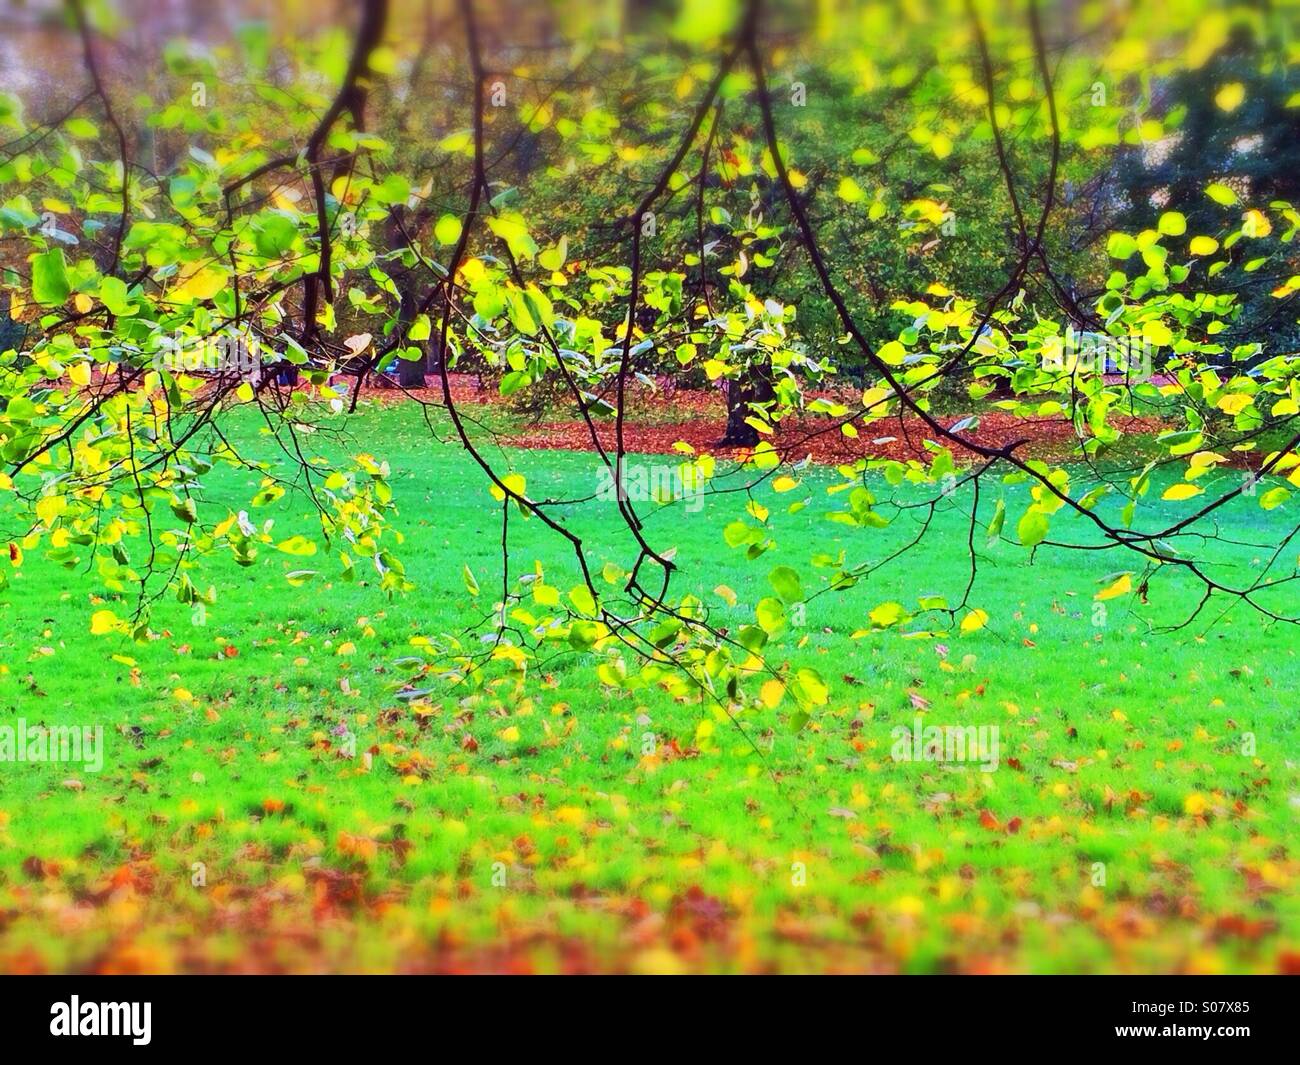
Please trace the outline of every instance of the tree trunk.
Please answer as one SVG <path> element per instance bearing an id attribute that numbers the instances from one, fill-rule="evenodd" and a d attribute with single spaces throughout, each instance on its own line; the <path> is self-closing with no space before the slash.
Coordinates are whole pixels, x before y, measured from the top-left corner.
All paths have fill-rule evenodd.
<path id="1" fill-rule="evenodd" d="M 760 439 L 759 431 L 745 420 L 753 413 L 750 403 L 764 403 L 772 400 L 776 395 L 769 375 L 754 367 L 742 378 L 728 382 L 727 394 L 727 405 L 728 409 L 726 434 L 720 443 L 725 446 L 755 447 Z"/>
<path id="2" fill-rule="evenodd" d="M 422 354 L 418 360 L 410 360 L 400 357 L 396 360 L 397 382 L 401 388 L 426 388 L 426 374 L 433 369 L 429 352 L 437 343 L 432 339 L 426 343 L 413 343 L 407 346 L 418 347 Z M 412 270 L 404 268 L 393 271 L 391 275 L 400 297 L 399 310 L 399 328 L 404 331 L 409 329 L 417 314 L 419 303 L 416 278 Z M 394 207 L 387 224 L 387 238 L 390 249 L 399 250 L 408 246 L 406 233 L 401 223 L 402 208 Z"/>
<path id="3" fill-rule="evenodd" d="M 403 358 L 398 358 L 398 384 L 405 388 L 422 388 L 426 386 L 426 374 L 428 366 L 428 356 L 425 352 L 418 361 L 413 361 Z"/>

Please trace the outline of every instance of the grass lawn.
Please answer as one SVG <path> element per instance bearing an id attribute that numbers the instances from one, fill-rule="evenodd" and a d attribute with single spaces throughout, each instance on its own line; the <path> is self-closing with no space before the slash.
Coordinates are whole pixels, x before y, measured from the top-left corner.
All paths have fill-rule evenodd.
<path id="1" fill-rule="evenodd" d="M 1152 582 L 1148 606 L 1128 596 L 1109 601 L 1106 625 L 1094 625 L 1093 595 L 1133 559 L 1111 552 L 1027 550 L 976 538 L 979 566 L 971 603 L 990 614 L 984 630 L 929 640 L 860 632 L 876 604 L 934 592 L 959 601 L 969 574 L 967 489 L 943 505 L 922 544 L 847 592 L 817 597 L 771 658 L 816 667 L 832 686 L 830 702 L 795 734 L 788 704 L 740 718 L 761 753 L 711 707 L 653 690 L 602 690 L 581 655 L 555 659 L 521 691 L 505 680 L 476 694 L 436 688 L 423 703 L 396 699 L 413 638 L 461 632 L 489 612 L 500 581 L 500 517 L 475 466 L 454 446 L 434 442 L 412 406 L 365 407 L 350 423 L 358 444 L 391 462 L 412 594 L 390 602 L 368 582 L 340 583 L 333 560 L 292 558 L 266 547 L 256 567 L 212 562 L 221 593 L 202 626 L 171 596 L 157 604 L 148 643 L 89 634 L 94 579 L 29 554 L 0 597 L 0 723 L 104 725 L 105 767 L 0 762 L 0 970 L 492 970 L 1273 971 L 1300 968 L 1299 720 L 1300 664 L 1294 631 L 1218 601 L 1193 625 L 1165 635 L 1150 630 L 1183 619 L 1199 593 L 1171 573 Z M 827 522 L 835 471 L 810 469 L 794 493 L 757 488 L 778 546 L 754 563 L 724 545 L 721 530 L 744 511 L 743 493 L 650 513 L 646 529 L 656 547 L 677 546 L 681 591 L 696 590 L 731 627 L 750 619 L 774 564 L 794 565 L 811 585 L 816 552 L 879 562 L 916 534 L 914 510 L 879 531 Z M 892 759 L 891 728 L 911 725 L 921 703 L 928 723 L 999 727 L 997 771 Z M 525 472 L 531 497 L 589 497 L 598 487 L 593 454 L 488 452 Z M 606 506 L 557 507 L 584 539 L 593 565 L 631 563 L 630 539 Z M 540 562 L 561 589 L 576 582 L 569 547 L 535 521 L 511 521 L 513 567 Z M 1288 520 L 1247 500 L 1227 513 L 1223 539 L 1277 543 Z M 246 505 L 258 476 L 229 470 L 200 513 L 206 519 Z M 1246 581 L 1266 551 L 1209 543 L 1216 571 Z M 306 504 L 291 495 L 253 516 L 276 518 L 276 539 L 310 529 Z M 1026 504 L 1027 487 L 1005 486 L 1009 531 Z M 1196 503 L 1161 503 L 1156 489 L 1143 511 L 1174 517 Z M 351 731 L 370 760 L 339 756 L 340 731 Z M 321 576 L 292 588 L 283 574 L 311 565 Z M 249 448 L 270 457 L 272 444 L 247 424 Z M 461 573 L 467 563 L 483 590 L 472 600 Z M 980 504 L 986 519 L 998 498 L 988 480 Z M 737 591 L 735 608 L 712 591 L 721 583 Z"/>

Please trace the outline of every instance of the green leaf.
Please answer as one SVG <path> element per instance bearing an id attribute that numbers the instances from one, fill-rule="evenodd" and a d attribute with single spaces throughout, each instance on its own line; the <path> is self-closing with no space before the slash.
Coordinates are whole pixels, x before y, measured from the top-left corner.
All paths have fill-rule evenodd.
<path id="1" fill-rule="evenodd" d="M 118 317 L 128 317 L 136 313 L 138 306 L 129 302 L 127 285 L 121 279 L 114 277 L 106 277 L 101 280 L 99 296 L 101 300 L 110 313 Z"/>
<path id="2" fill-rule="evenodd" d="M 36 256 L 32 264 L 32 286 L 33 298 L 39 303 L 45 306 L 58 306 L 65 302 L 71 292 L 71 286 L 67 274 L 67 265 L 62 249 L 55 248 Z"/>
<path id="3" fill-rule="evenodd" d="M 1021 518 L 1017 527 L 1017 532 L 1021 544 L 1027 547 L 1033 547 L 1040 543 L 1046 538 L 1049 527 L 1049 519 L 1042 511 L 1035 506 L 1031 506 Z"/>
<path id="4" fill-rule="evenodd" d="M 1237 195 L 1231 188 L 1224 184 L 1215 182 L 1207 186 L 1205 190 L 1207 196 L 1219 204 L 1226 206 L 1233 206 L 1237 201 Z"/>
<path id="5" fill-rule="evenodd" d="M 435 225 L 434 232 L 435 239 L 442 245 L 454 245 L 459 238 L 462 230 L 462 223 L 455 215 L 445 214 L 440 217 Z"/>
<path id="6" fill-rule="evenodd" d="M 1287 500 L 1291 494 L 1289 490 L 1280 486 L 1271 489 L 1261 494 L 1259 502 L 1261 507 L 1266 510 L 1272 510 L 1279 506 Z"/>
<path id="7" fill-rule="evenodd" d="M 552 271 L 559 271 L 567 259 L 568 245 L 568 240 L 565 236 L 560 239 L 558 244 L 541 253 L 538 257 L 538 263 L 545 269 Z"/>
<path id="8" fill-rule="evenodd" d="M 477 596 L 480 592 L 480 588 L 473 573 L 466 563 L 463 568 L 463 577 L 464 583 L 468 591 L 471 596 Z"/>
<path id="9" fill-rule="evenodd" d="M 193 499 L 187 498 L 182 501 L 175 502 L 171 504 L 171 510 L 180 519 L 188 524 L 193 524 L 197 519 L 197 513 L 196 506 Z"/>
<path id="10" fill-rule="evenodd" d="M 804 597 L 799 575 L 795 570 L 787 566 L 778 566 L 769 573 L 768 579 L 784 604 L 790 605 L 801 601 Z"/>
<path id="11" fill-rule="evenodd" d="M 577 585 L 569 591 L 568 595 L 570 600 L 581 614 L 592 616 L 597 614 L 597 604 L 589 589 L 584 585 Z"/>
<path id="12" fill-rule="evenodd" d="M 537 252 L 537 245 L 529 233 L 522 217 L 516 213 L 492 217 L 487 220 L 488 227 L 499 237 L 506 242 L 512 255 L 518 258 L 531 260 Z"/>
<path id="13" fill-rule="evenodd" d="M 878 605 L 869 612 L 869 617 L 873 624 L 882 628 L 886 628 L 901 622 L 906 616 L 906 610 L 900 602 L 890 601 Z"/>
<path id="14" fill-rule="evenodd" d="M 1131 236 L 1124 233 L 1112 233 L 1108 241 L 1107 246 L 1108 255 L 1112 258 L 1124 260 L 1132 256 L 1137 249 L 1137 241 Z"/>
<path id="15" fill-rule="evenodd" d="M 1161 215 L 1158 224 L 1159 232 L 1164 235 L 1179 236 L 1186 232 L 1187 226 L 1186 218 L 1182 213 L 1175 211 L 1169 211 Z"/>
<path id="16" fill-rule="evenodd" d="M 728 34 L 738 20 L 740 9 L 739 0 L 683 0 L 677 18 L 672 26 L 671 32 L 674 37 L 689 44 L 700 44 Z"/>
<path id="17" fill-rule="evenodd" d="M 860 202 L 866 195 L 853 177 L 845 175 L 840 181 L 837 188 L 837 196 L 848 203 Z"/>
<path id="18" fill-rule="evenodd" d="M 750 460 L 754 467 L 760 470 L 766 470 L 776 468 L 780 463 L 780 455 L 768 441 L 761 440 L 750 455 Z"/>
<path id="19" fill-rule="evenodd" d="M 997 541 L 1001 534 L 1005 524 L 1006 512 L 1006 507 L 1004 499 L 999 499 L 996 505 L 994 513 L 987 530 L 987 542 L 991 544 Z"/>
<path id="20" fill-rule="evenodd" d="M 788 688 L 802 707 L 827 704 L 829 696 L 829 689 L 818 672 L 810 668 L 803 668 L 798 670 L 789 683 Z"/>
<path id="21" fill-rule="evenodd" d="M 73 137 L 85 139 L 94 137 L 98 135 L 98 127 L 88 119 L 81 117 L 74 117 L 67 120 L 63 127 L 66 132 Z"/>
<path id="22" fill-rule="evenodd" d="M 372 194 L 378 202 L 388 205 L 404 203 L 410 195 L 410 187 L 408 181 L 399 174 L 391 174 L 381 183 L 373 187 Z"/>
<path id="23" fill-rule="evenodd" d="M 279 258 L 290 250 L 297 236 L 297 228 L 293 220 L 280 212 L 268 211 L 257 216 L 253 222 L 254 241 L 258 254 L 266 258 Z"/>
<path id="24" fill-rule="evenodd" d="M 779 631 L 785 626 L 785 609 L 780 600 L 772 597 L 765 597 L 758 602 L 756 609 L 756 618 L 760 627 L 770 635 Z"/>

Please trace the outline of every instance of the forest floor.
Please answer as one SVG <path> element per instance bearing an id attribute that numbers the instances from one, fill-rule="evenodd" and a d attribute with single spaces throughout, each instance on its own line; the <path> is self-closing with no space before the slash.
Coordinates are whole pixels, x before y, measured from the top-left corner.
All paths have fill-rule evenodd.
<path id="1" fill-rule="evenodd" d="M 787 419 L 768 440 L 784 461 L 839 465 L 866 457 L 930 463 L 934 453 L 925 443 L 937 435 L 918 415 L 895 413 L 881 418 L 849 420 L 851 436 L 839 429 L 840 419 L 807 414 Z M 725 401 L 719 389 L 648 388 L 639 381 L 629 387 L 624 439 L 626 453 L 677 455 L 683 442 L 697 451 L 738 457 L 748 449 L 722 443 L 726 427 Z M 472 374 L 453 374 L 450 379 L 453 401 L 459 405 L 494 407 L 510 418 L 499 442 L 520 449 L 595 451 L 590 428 L 575 412 L 555 409 L 534 417 L 510 413 L 512 406 Z M 1083 454 L 1072 420 L 1062 415 L 1025 419 L 1000 411 L 984 411 L 973 425 L 959 430 L 980 446 L 1001 447 L 1016 441 L 1026 441 L 1019 455 L 1049 461 L 1082 461 Z M 369 385 L 364 394 L 383 404 L 415 402 L 443 406 L 441 385 L 431 376 L 429 387 L 406 389 Z M 1115 417 L 1113 425 L 1131 438 L 1151 437 L 1167 428 L 1161 418 L 1146 415 Z M 593 418 L 599 442 L 608 452 L 616 449 L 613 418 Z M 853 404 L 858 396 L 847 389 L 811 393 L 810 397 Z M 970 413 L 944 413 L 935 416 L 946 429 L 970 420 Z M 953 458 L 960 463 L 975 460 L 977 454 L 957 445 Z"/>

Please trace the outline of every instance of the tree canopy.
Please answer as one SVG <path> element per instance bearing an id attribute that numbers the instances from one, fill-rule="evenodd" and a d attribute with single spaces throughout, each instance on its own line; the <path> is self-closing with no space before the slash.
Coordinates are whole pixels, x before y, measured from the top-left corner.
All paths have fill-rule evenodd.
<path id="1" fill-rule="evenodd" d="M 810 665 L 767 657 L 793 606 L 858 585 L 879 565 L 870 537 L 906 513 L 878 484 L 933 487 L 928 506 L 970 509 L 966 594 L 874 604 L 868 625 L 910 636 L 973 632 L 991 620 L 972 593 L 979 543 L 1113 554 L 1114 576 L 1099 597 L 1147 601 L 1171 581 L 1198 589 L 1201 611 L 1238 600 L 1273 619 L 1295 622 L 1293 527 L 1252 570 L 1208 564 L 1203 551 L 1226 507 L 1292 511 L 1300 483 L 1300 357 L 1297 352 L 1295 7 L 1288 4 L 818 3 L 686 0 L 679 5 L 362 2 L 352 23 L 284 37 L 271 21 L 247 20 L 210 45 L 160 44 L 166 76 L 143 80 L 105 45 L 120 25 L 111 5 L 70 2 L 65 14 L 80 49 L 81 83 L 39 108 L 15 93 L 0 96 L 0 243 L 9 313 L 0 332 L 0 486 L 20 507 L 8 537 L 11 573 L 34 551 L 89 576 L 105 601 L 87 621 L 94 632 L 150 636 L 150 606 L 165 594 L 219 612 L 206 561 L 227 554 L 249 567 L 278 552 L 304 560 L 287 578 L 296 587 L 329 572 L 409 594 L 383 439 L 326 462 L 316 442 L 338 434 L 376 376 L 405 361 L 429 366 L 442 400 L 428 405 L 430 434 L 449 434 L 482 470 L 484 504 L 500 514 L 502 573 L 466 586 L 487 604 L 482 631 L 432 640 L 423 669 L 448 683 L 474 685 L 503 672 L 519 678 L 555 650 L 587 654 L 601 684 L 702 692 L 725 708 L 793 702 L 803 720 L 828 698 L 828 680 Z M 922 423 L 929 462 L 868 455 L 840 468 L 831 520 L 861 533 L 857 557 L 812 555 L 806 567 L 763 568 L 780 520 L 757 502 L 718 532 L 719 549 L 745 553 L 770 586 L 738 630 L 710 621 L 708 574 L 677 572 L 671 538 L 624 489 L 627 391 L 668 379 L 725 385 L 729 442 L 746 448 L 738 466 L 683 444 L 682 483 L 738 497 L 767 481 L 801 507 L 799 456 L 781 445 L 781 425 L 793 416 L 819 418 L 818 432 L 859 439 L 899 412 Z M 548 395 L 573 406 L 614 489 L 581 505 L 615 511 L 636 545 L 623 564 L 594 569 L 559 501 L 536 495 L 454 397 L 452 373 L 485 373 L 502 396 Z M 1069 458 L 1053 463 L 977 439 L 978 415 L 952 416 L 954 398 L 1023 419 L 1068 418 L 1076 438 Z M 509 550 L 515 520 L 539 522 L 571 549 L 577 581 L 565 587 Z M 1154 452 L 1132 466 L 1106 466 L 1131 418 L 1155 411 L 1166 422 Z M 204 481 L 217 465 L 254 468 L 261 482 L 242 508 L 209 502 Z M 276 536 L 275 503 L 292 492 L 319 513 L 319 536 Z M 274 464 L 249 458 L 226 427 L 253 417 L 283 454 Z M 980 519 L 978 502 L 1017 482 L 1033 488 L 1027 508 Z M 1161 495 L 1186 507 L 1172 523 L 1144 508 L 1158 470 L 1180 475 Z M 1241 469 L 1234 487 L 1205 490 L 1210 473 Z M 275 16 L 311 28 L 311 11 L 291 6 Z M 852 387 L 852 402 L 824 394 L 830 385 Z"/>

